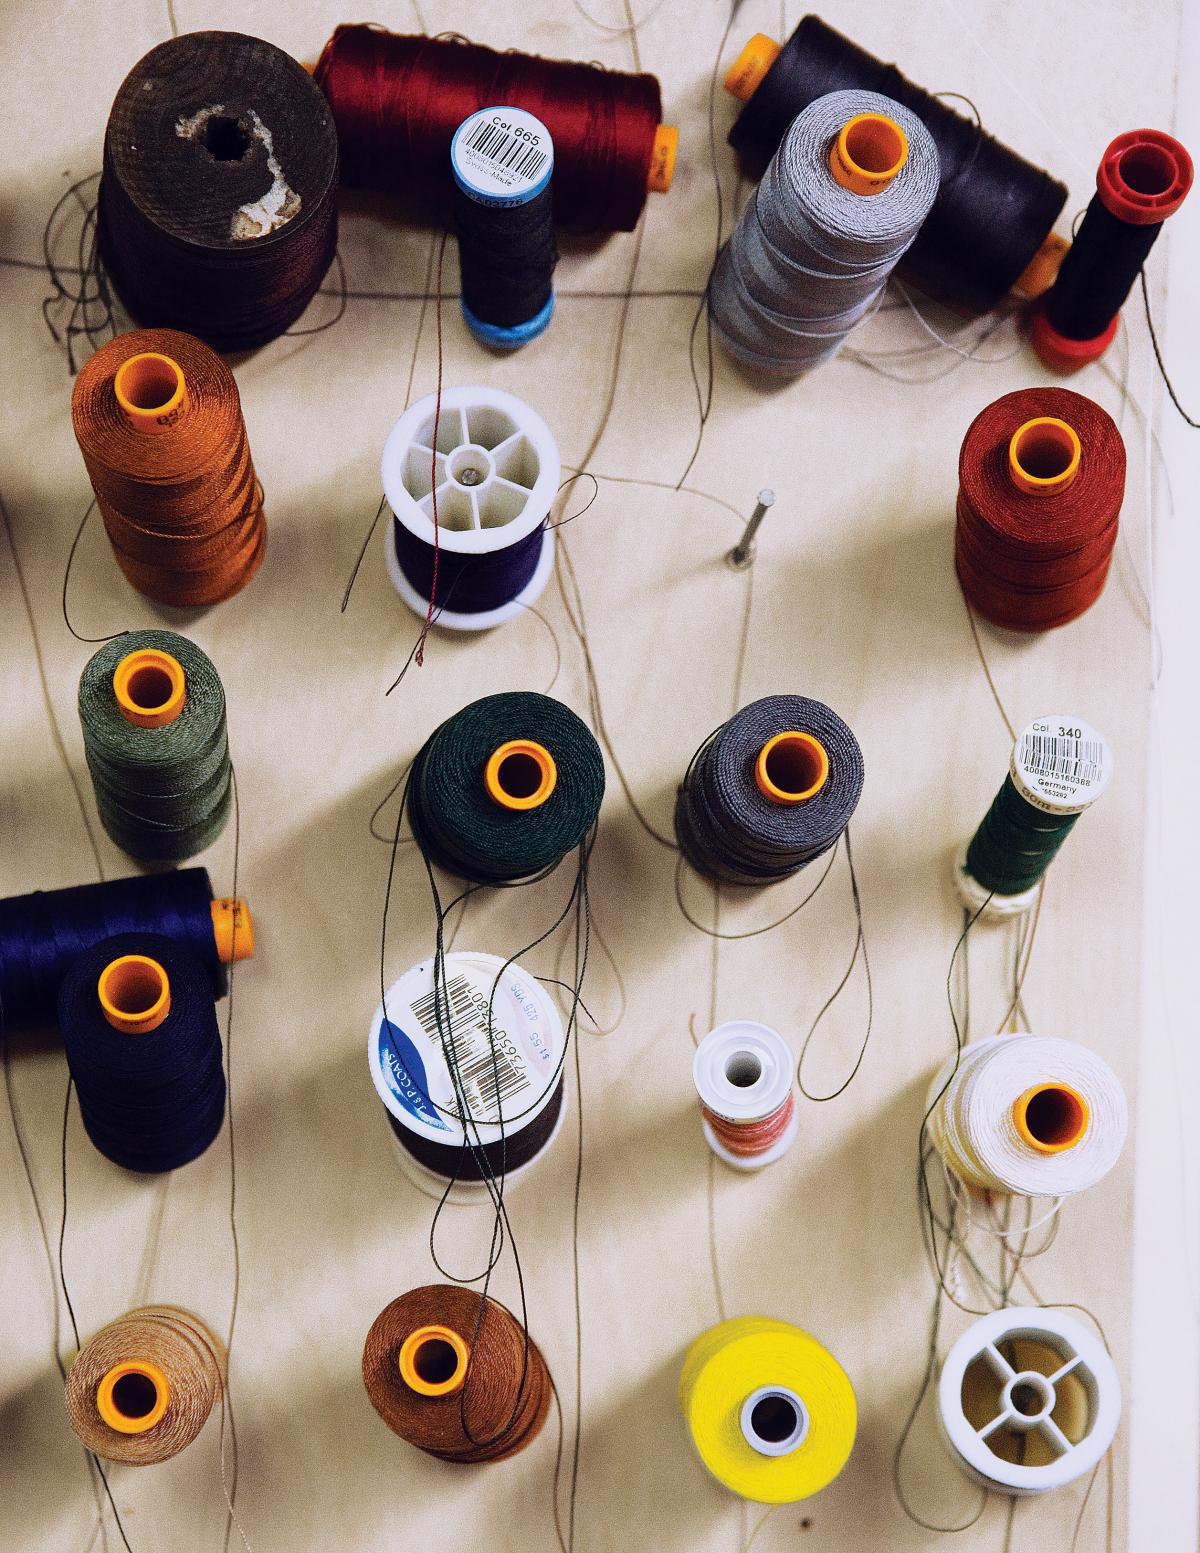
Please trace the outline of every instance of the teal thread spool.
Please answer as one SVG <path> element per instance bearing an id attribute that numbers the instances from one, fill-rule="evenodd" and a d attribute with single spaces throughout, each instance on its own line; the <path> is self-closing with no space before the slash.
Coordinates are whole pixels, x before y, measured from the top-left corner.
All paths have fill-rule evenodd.
<path id="1" fill-rule="evenodd" d="M 604 791 L 604 767 L 601 751 L 591 731 L 571 709 L 549 697 L 531 691 L 491 695 L 468 705 L 437 728 L 415 758 L 409 780 L 407 802 L 411 830 L 424 855 L 432 862 L 474 883 L 504 884 L 546 873 L 586 839 L 596 823 Z"/>
<path id="2" fill-rule="evenodd" d="M 211 661 L 197 646 L 176 633 L 147 630 L 127 633 L 103 645 L 84 668 L 79 685 L 79 712 L 87 761 L 101 821 L 112 840 L 128 854 L 143 861 L 180 861 L 201 851 L 219 836 L 230 811 L 232 781 L 223 686 Z"/>

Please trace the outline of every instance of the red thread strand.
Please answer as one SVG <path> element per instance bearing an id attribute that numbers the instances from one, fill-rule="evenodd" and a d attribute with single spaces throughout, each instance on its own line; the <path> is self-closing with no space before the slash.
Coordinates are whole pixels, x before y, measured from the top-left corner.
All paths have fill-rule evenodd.
<path id="1" fill-rule="evenodd" d="M 790 1094 L 781 1106 L 764 1118 L 747 1122 L 734 1122 L 720 1116 L 701 1103 L 701 1113 L 716 1138 L 730 1153 L 743 1158 L 751 1158 L 767 1152 L 785 1133 L 792 1120 L 794 1109 L 794 1096 Z"/>
<path id="2" fill-rule="evenodd" d="M 606 70 L 598 65 L 546 59 L 513 51 L 502 53 L 455 36 L 430 37 L 393 34 L 371 25 L 340 25 L 323 49 L 314 77 L 328 99 L 338 131 L 342 180 L 346 185 L 402 194 L 415 183 L 447 192 L 451 185 L 449 154 L 453 131 L 472 113 L 497 103 L 526 109 L 544 122 L 553 137 L 555 156 L 553 194 L 556 221 L 566 226 L 589 231 L 633 230 L 644 206 L 656 132 L 662 117 L 660 87 L 655 76 Z"/>

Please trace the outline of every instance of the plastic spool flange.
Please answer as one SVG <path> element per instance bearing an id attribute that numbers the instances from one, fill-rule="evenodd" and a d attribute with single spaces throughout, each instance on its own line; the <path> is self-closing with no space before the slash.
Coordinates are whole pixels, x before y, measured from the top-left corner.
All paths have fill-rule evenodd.
<path id="1" fill-rule="evenodd" d="M 994 1312 L 975 1322 L 951 1347 L 942 1368 L 939 1384 L 939 1417 L 945 1439 L 965 1473 L 984 1486 L 1017 1496 L 1036 1495 L 1071 1483 L 1091 1470 L 1109 1449 L 1120 1421 L 1121 1390 L 1114 1364 L 1103 1345 L 1080 1322 L 1052 1309 L 1014 1307 Z M 994 1373 L 1000 1396 L 995 1414 L 977 1426 L 966 1415 L 963 1396 L 964 1379 L 976 1360 L 982 1360 Z M 1034 1437 L 1051 1460 L 1042 1466 L 1007 1461 L 988 1444 L 1007 1429 Z M 1083 1387 L 1087 1414 L 1077 1440 L 1070 1439 L 1052 1415 L 1059 1409 L 1059 1388 L 1069 1377 Z M 1036 1344 L 1060 1356 L 1062 1362 L 1048 1376 L 1035 1369 L 1021 1371 L 1002 1351 L 1009 1344 Z M 1026 1405 L 1017 1405 L 1023 1391 Z"/>
<path id="2" fill-rule="evenodd" d="M 382 456 L 382 483 L 391 512 L 408 531 L 431 547 L 436 543 L 433 516 L 433 435 L 437 418 L 437 543 L 441 549 L 463 557 L 483 556 L 507 549 L 534 532 L 546 519 L 562 478 L 559 451 L 548 426 L 532 408 L 512 394 L 480 385 L 443 390 L 439 415 L 436 395 L 429 395 L 408 408 L 389 433 Z M 435 624 L 459 631 L 485 630 L 513 618 L 541 595 L 553 567 L 554 535 L 546 528 L 536 571 L 527 585 L 510 602 L 477 614 L 438 608 Z M 420 618 L 426 615 L 429 602 L 405 579 L 396 555 L 391 524 L 383 530 L 388 573 L 401 598 Z"/>
<path id="3" fill-rule="evenodd" d="M 752 1123 L 776 1112 L 791 1094 L 795 1065 L 786 1041 L 772 1028 L 754 1021 L 740 1020 L 723 1023 L 710 1032 L 698 1046 L 693 1060 L 693 1079 L 699 1098 L 706 1108 L 730 1122 Z M 717 1138 L 706 1118 L 703 1122 L 704 1136 L 713 1153 L 732 1168 L 742 1171 L 756 1171 L 781 1158 L 793 1144 L 799 1125 L 795 1112 L 784 1134 L 764 1153 L 751 1157 L 735 1155 Z"/>
<path id="4" fill-rule="evenodd" d="M 1017 895 L 1007 896 L 988 891 L 967 872 L 966 861 L 969 842 L 964 842 L 955 855 L 953 873 L 955 888 L 964 906 L 972 916 L 978 915 L 981 921 L 1001 921 L 1026 914 L 1036 902 L 1040 887 L 1040 881 Z"/>
<path id="5" fill-rule="evenodd" d="M 489 1199 L 493 1190 L 487 1181 L 457 1180 L 449 1185 L 446 1178 L 427 1168 L 406 1149 L 390 1126 L 388 1133 L 400 1170 L 410 1183 L 425 1195 L 435 1200 L 461 1206 L 476 1205 Z M 569 1087 L 563 1075 L 563 1095 L 559 1113 L 549 1136 L 536 1157 L 522 1165 L 507 1169 L 504 1175 L 504 1194 L 517 1187 L 526 1176 L 537 1167 L 543 1157 L 554 1145 L 563 1127 L 569 1106 Z"/>

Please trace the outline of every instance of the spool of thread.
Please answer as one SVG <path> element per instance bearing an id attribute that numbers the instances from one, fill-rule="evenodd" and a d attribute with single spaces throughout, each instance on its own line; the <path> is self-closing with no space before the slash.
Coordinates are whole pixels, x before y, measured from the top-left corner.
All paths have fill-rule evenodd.
<path id="1" fill-rule="evenodd" d="M 487 107 L 465 119 L 453 136 L 450 153 L 455 189 L 455 225 L 458 235 L 462 287 L 461 308 L 467 325 L 482 343 L 501 349 L 515 349 L 533 340 L 548 327 L 553 311 L 553 271 L 557 261 L 552 206 L 553 142 L 544 123 L 518 107 Z"/>
<path id="2" fill-rule="evenodd" d="M 103 645 L 86 664 L 80 681 L 79 710 L 86 756 L 101 820 L 109 836 L 131 856 L 144 860 L 178 860 L 194 855 L 215 840 L 225 826 L 231 803 L 231 775 L 223 688 L 213 664 L 197 646 L 175 633 L 150 630 L 125 634 Z"/>
<path id="3" fill-rule="evenodd" d="M 392 581 L 404 602 L 423 619 L 435 601 L 434 623 L 455 630 L 484 630 L 522 614 L 541 594 L 553 569 L 554 537 L 545 520 L 559 488 L 561 467 L 557 445 L 545 422 L 529 405 L 505 391 L 482 387 L 459 387 L 421 399 L 407 409 L 390 431 L 382 456 L 382 483 L 394 520 L 384 534 L 386 564 Z"/>
<path id="4" fill-rule="evenodd" d="M 86 1449 L 107 1460 L 133 1466 L 152 1465 L 174 1458 L 198 1436 L 224 1389 L 226 1361 L 225 1347 L 200 1319 L 175 1306 L 158 1305 L 136 1308 L 107 1325 L 78 1352 L 66 1379 L 66 1406 L 70 1425 Z"/>
<path id="5" fill-rule="evenodd" d="M 123 934 L 104 940 L 80 954 L 67 973 L 58 999 L 59 1025 L 85 1128 L 97 1149 L 116 1164 L 133 1171 L 157 1174 L 187 1164 L 204 1152 L 221 1131 L 226 1093 L 221 1041 L 211 983 L 203 964 L 187 947 L 156 934 Z"/>
<path id="6" fill-rule="evenodd" d="M 1057 1309 L 1010 1307 L 990 1313 L 973 1323 L 952 1346 L 943 1364 L 938 1389 L 939 1420 L 954 1459 L 969 1477 L 989 1489 L 1017 1497 L 1040 1494 L 1076 1481 L 1097 1466 L 1112 1444 L 1121 1416 L 1121 1388 L 1115 1367 L 1105 1347 L 1078 1321 Z"/>
<path id="7" fill-rule="evenodd" d="M 503 1304 L 461 1286 L 431 1285 L 410 1290 L 389 1304 L 376 1319 L 367 1336 L 363 1356 L 363 1379 L 371 1403 L 392 1432 L 431 1455 L 450 1462 L 479 1463 L 508 1459 L 533 1442 L 545 1422 L 553 1389 L 546 1363 L 538 1347 Z"/>
<path id="8" fill-rule="evenodd" d="M 790 877 L 835 846 L 849 823 L 861 795 L 864 777 L 863 754 L 850 728 L 825 704 L 799 695 L 775 695 L 751 703 L 710 736 L 693 757 L 678 793 L 674 819 L 676 836 L 685 859 L 702 875 L 735 884 L 758 885 Z"/>
<path id="9" fill-rule="evenodd" d="M 456 950 L 445 954 L 439 992 L 435 993 L 435 961 L 422 961 L 394 983 L 374 1015 L 367 1049 L 371 1075 L 391 1127 L 401 1168 L 416 1186 L 439 1199 L 474 1203 L 487 1194 L 490 1182 L 503 1178 L 506 1190 L 523 1177 L 559 1134 L 564 1116 L 564 1032 L 559 1013 L 539 982 L 515 962 L 489 954 Z"/>
<path id="10" fill-rule="evenodd" d="M 508 692 L 485 697 L 468 705 L 436 729 L 414 759 L 408 786 L 408 816 L 413 835 L 427 860 L 474 883 L 507 884 L 548 872 L 583 843 L 596 824 L 604 790 L 604 760 L 592 732 L 570 708 L 549 697 L 533 692 Z"/>
<path id="11" fill-rule="evenodd" d="M 332 262 L 337 244 L 338 146 L 333 120 L 325 100 L 301 65 L 269 42 L 235 32 L 203 31 L 175 37 L 155 47 L 134 66 L 117 92 L 106 129 L 97 221 L 98 252 L 106 274 L 135 322 L 188 331 L 225 353 L 253 349 L 281 335 L 303 313 Z"/>
<path id="12" fill-rule="evenodd" d="M 1105 410 L 1080 394 L 1053 387 L 1020 390 L 1006 395 L 981 411 L 968 429 L 960 453 L 955 545 L 956 569 L 966 602 L 987 620 L 1008 630 L 1034 632 L 1065 625 L 1086 612 L 1102 593 L 1116 542 L 1124 490 L 1126 455 L 1119 429 Z"/>
<path id="13" fill-rule="evenodd" d="M 955 883 L 966 910 L 985 918 L 1002 919 L 1025 913 L 1034 905 L 1042 878 L 1080 815 L 1104 792 L 1112 778 L 1113 759 L 1105 737 L 1081 718 L 1060 714 L 1041 717 L 1025 728 L 1013 747 L 1008 775 L 973 838 L 955 860 Z"/>
<path id="14" fill-rule="evenodd" d="M 326 44 L 314 78 L 328 99 L 337 125 L 343 182 L 348 186 L 408 194 L 415 188 L 425 194 L 448 193 L 449 148 L 456 129 L 469 116 L 497 102 L 514 105 L 541 120 L 554 140 L 556 169 L 552 194 L 556 221 L 583 231 L 633 231 L 641 214 L 648 190 L 665 193 L 672 186 L 679 131 L 662 123 L 661 93 L 656 77 L 608 70 L 594 64 L 543 59 L 513 50 L 498 52 L 457 37 L 404 36 L 366 25 L 340 25 Z"/>
<path id="15" fill-rule="evenodd" d="M 901 271 L 928 294 L 966 313 L 986 313 L 1013 288 L 1030 295 L 1050 284 L 1065 244 L 1051 232 L 1066 199 L 1067 187 L 983 131 L 979 126 L 815 17 L 807 15 L 783 48 L 759 34 L 752 39 L 729 73 L 725 87 L 745 104 L 728 138 L 753 176 L 761 176 L 796 116 L 825 94 L 852 89 L 879 92 L 916 114 L 933 138 L 940 164 L 940 183 L 934 205 L 903 259 Z"/>
<path id="16" fill-rule="evenodd" d="M 700 1042 L 693 1061 L 693 1078 L 700 1102 L 704 1136 L 714 1155 L 741 1172 L 759 1169 L 780 1159 L 792 1146 L 798 1129 L 793 1090 L 794 1061 L 786 1043 L 774 1029 L 754 1021 L 740 1020 L 720 1024 Z"/>
<path id="17" fill-rule="evenodd" d="M 1076 1043 L 1051 1036 L 1003 1035 L 968 1044 L 959 1056 L 944 1064 L 933 1079 L 927 1103 L 933 1107 L 927 1123 L 930 1137 L 949 1169 L 968 1187 L 1012 1195 L 1068 1197 L 1097 1184 L 1120 1157 L 1128 1125 L 1127 1104 L 1118 1078 L 1102 1058 Z"/>
<path id="18" fill-rule="evenodd" d="M 680 1377 L 679 1394 L 684 1417 L 700 1461 L 717 1480 L 743 1498 L 767 1504 L 793 1503 L 807 1498 L 827 1486 L 843 1468 L 853 1447 L 857 1420 L 856 1400 L 850 1381 L 837 1361 L 815 1338 L 787 1322 L 750 1316 L 723 1321 L 700 1335 L 689 1347 Z"/>
<path id="19" fill-rule="evenodd" d="M 262 563 L 266 534 L 261 491 L 252 462 L 236 382 L 228 366 L 201 341 L 170 329 L 145 329 L 118 336 L 94 354 L 77 376 L 72 399 L 73 429 L 119 566 L 132 585 L 155 602 L 179 606 L 209 605 L 230 597 L 246 584 Z"/>
<path id="20" fill-rule="evenodd" d="M 1102 356 L 1116 334 L 1119 313 L 1165 222 L 1183 204 L 1193 179 L 1193 161 L 1181 143 L 1161 131 L 1142 129 L 1120 135 L 1108 146 L 1097 173 L 1097 187 L 1071 249 L 1063 261 L 1056 280 L 1031 318 L 1031 340 L 1043 364 L 1061 373 L 1071 373 Z"/>
<path id="21" fill-rule="evenodd" d="M 918 117 L 896 102 L 873 92 L 845 91 L 818 98 L 794 119 L 718 261 L 708 295 L 713 323 L 725 347 L 745 366 L 775 375 L 793 376 L 827 360 L 840 348 L 849 332 L 873 309 L 895 265 L 913 241 L 938 192 L 938 161 L 934 143 Z"/>
<path id="22" fill-rule="evenodd" d="M 256 928 L 245 900 L 214 897 L 207 869 L 187 869 L 23 895 L 0 900 L 0 1015 L 8 1028 L 51 1023 L 55 1018 L 60 988 L 69 969 L 83 953 L 105 939 L 124 934 L 160 934 L 191 950 L 205 968 L 214 998 L 225 996 L 228 964 L 254 955 Z"/>

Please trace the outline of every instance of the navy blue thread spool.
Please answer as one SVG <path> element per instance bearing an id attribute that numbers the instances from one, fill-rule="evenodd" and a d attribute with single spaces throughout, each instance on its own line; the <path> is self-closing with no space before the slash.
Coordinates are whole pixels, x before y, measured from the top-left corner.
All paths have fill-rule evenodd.
<path id="1" fill-rule="evenodd" d="M 133 933 L 103 939 L 78 957 L 63 981 L 58 1004 L 59 1024 L 85 1127 L 96 1148 L 117 1165 L 139 1172 L 158 1173 L 185 1165 L 205 1151 L 221 1131 L 227 1094 L 212 984 L 203 962 L 190 949 L 159 934 Z"/>
<path id="2" fill-rule="evenodd" d="M 468 327 L 483 344 L 506 350 L 519 348 L 541 334 L 549 324 L 554 308 L 552 275 L 557 259 L 553 227 L 551 182 L 554 152 L 549 130 L 535 115 L 513 106 L 482 108 L 460 124 L 450 145 L 451 168 L 455 186 L 455 223 L 458 233 L 462 285 L 461 310 Z"/>

